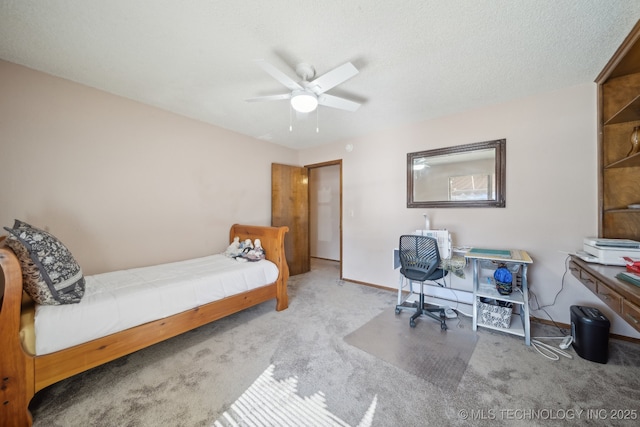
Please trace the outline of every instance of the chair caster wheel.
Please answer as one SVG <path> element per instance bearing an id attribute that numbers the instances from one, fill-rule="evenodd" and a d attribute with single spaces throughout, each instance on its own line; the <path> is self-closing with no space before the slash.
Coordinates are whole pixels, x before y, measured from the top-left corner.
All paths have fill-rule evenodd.
<path id="1" fill-rule="evenodd" d="M 401 309 L 397 308 L 395 310 L 395 314 L 399 314 L 401 313 Z"/>
<path id="2" fill-rule="evenodd" d="M 446 330 L 448 329 L 446 324 L 442 323 L 441 326 L 441 330 Z"/>
<path id="3" fill-rule="evenodd" d="M 410 321 L 410 326 L 411 328 L 415 328 L 416 326 L 416 325 L 415 321 L 411 320 L 413 321 Z"/>

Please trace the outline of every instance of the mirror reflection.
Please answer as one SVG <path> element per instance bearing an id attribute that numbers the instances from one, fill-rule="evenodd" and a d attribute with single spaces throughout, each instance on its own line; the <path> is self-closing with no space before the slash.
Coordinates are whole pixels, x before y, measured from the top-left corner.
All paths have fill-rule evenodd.
<path id="1" fill-rule="evenodd" d="M 505 151 L 506 139 L 412 153 L 407 156 L 407 207 L 505 207 Z"/>

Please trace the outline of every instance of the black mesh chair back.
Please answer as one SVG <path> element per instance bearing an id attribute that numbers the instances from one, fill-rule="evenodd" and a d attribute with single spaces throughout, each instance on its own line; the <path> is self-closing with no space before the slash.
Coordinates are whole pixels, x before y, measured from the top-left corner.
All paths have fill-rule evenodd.
<path id="1" fill-rule="evenodd" d="M 415 327 L 417 318 L 424 314 L 439 321 L 442 330 L 447 330 L 445 310 L 441 307 L 429 307 L 425 305 L 424 296 L 424 281 L 435 281 L 442 278 L 448 273 L 440 267 L 441 260 L 437 240 L 431 237 L 416 235 L 401 235 L 399 244 L 400 274 L 411 282 L 420 282 L 420 287 L 419 300 L 414 304 L 415 311 L 410 319 L 410 326 Z M 402 309 L 407 307 L 402 304 L 396 305 L 396 314 L 400 313 Z"/>
<path id="2" fill-rule="evenodd" d="M 399 253 L 401 269 L 400 271 L 407 279 L 422 282 L 429 280 L 435 280 L 443 277 L 442 270 L 438 269 L 441 262 L 437 241 L 435 238 L 417 235 L 402 235 L 400 238 L 399 249 Z"/>

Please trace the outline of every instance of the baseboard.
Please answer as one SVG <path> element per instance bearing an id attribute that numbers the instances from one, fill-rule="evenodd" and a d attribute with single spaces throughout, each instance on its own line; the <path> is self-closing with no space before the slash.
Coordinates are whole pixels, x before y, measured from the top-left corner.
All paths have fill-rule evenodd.
<path id="1" fill-rule="evenodd" d="M 529 321 L 551 326 L 555 326 L 564 329 L 571 330 L 571 325 L 567 324 L 556 322 L 551 321 L 547 319 L 543 319 L 531 316 Z M 626 336 L 612 333 L 610 333 L 609 336 L 610 339 L 614 339 L 640 344 L 640 339 Z"/>
<path id="2" fill-rule="evenodd" d="M 320 257 L 316 256 L 310 256 L 310 258 L 319 260 L 335 262 L 336 263 L 340 263 L 340 260 L 333 259 Z"/>
<path id="3" fill-rule="evenodd" d="M 532 316 L 530 316 L 530 322 L 534 322 L 551 326 L 559 327 L 560 328 L 570 330 L 571 328 L 569 324 L 560 323 L 551 321 L 547 319 L 543 319 Z M 393 293 L 397 293 L 397 289 L 395 289 L 385 286 L 377 285 L 365 282 L 344 278 L 341 280 L 374 288 L 388 291 Z M 640 339 L 617 334 L 612 333 L 608 334 L 611 339 L 614 339 L 640 344 Z"/>
<path id="4" fill-rule="evenodd" d="M 344 281 L 357 284 L 366 286 L 378 289 L 384 290 L 395 293 L 397 292 L 397 289 L 391 288 L 386 286 L 378 285 L 366 282 L 359 281 L 351 279 L 345 278 L 340 279 Z"/>

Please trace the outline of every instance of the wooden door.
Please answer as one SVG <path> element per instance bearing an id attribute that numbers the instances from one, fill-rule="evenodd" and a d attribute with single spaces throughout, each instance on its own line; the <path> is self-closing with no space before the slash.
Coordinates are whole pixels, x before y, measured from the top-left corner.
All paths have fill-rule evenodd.
<path id="1" fill-rule="evenodd" d="M 285 236 L 285 253 L 291 276 L 310 271 L 309 226 L 308 179 L 308 170 L 304 167 L 292 166 L 273 163 L 272 168 L 272 213 L 271 226 L 289 226 L 289 232 Z"/>

